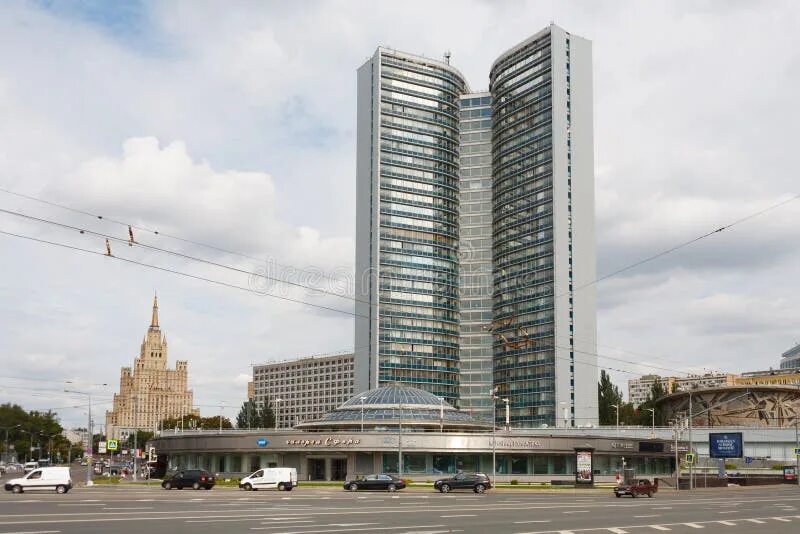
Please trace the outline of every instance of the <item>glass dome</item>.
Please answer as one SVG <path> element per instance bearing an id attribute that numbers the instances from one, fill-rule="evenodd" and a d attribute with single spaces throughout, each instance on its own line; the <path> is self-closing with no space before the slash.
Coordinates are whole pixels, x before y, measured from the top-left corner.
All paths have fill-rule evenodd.
<path id="1" fill-rule="evenodd" d="M 391 430 L 401 427 L 411 430 L 474 431 L 491 429 L 491 422 L 476 420 L 468 413 L 457 410 L 443 399 L 431 393 L 414 388 L 402 386 L 386 386 L 357 394 L 337 408 L 314 421 L 298 424 L 296 429 L 324 431 L 365 429 L 370 430 Z"/>

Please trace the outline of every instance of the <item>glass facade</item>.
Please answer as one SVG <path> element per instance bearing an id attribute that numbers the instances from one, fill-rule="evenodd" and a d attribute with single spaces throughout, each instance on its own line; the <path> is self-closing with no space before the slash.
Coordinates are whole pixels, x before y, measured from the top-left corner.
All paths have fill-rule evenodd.
<path id="1" fill-rule="evenodd" d="M 380 107 L 379 150 L 380 185 L 379 190 L 379 288 L 378 385 L 404 384 L 428 391 L 458 406 L 459 387 L 458 322 L 458 240 L 459 96 L 465 89 L 465 82 L 456 72 L 442 64 L 381 49 L 379 55 L 379 103 Z"/>
<path id="2" fill-rule="evenodd" d="M 460 260 L 459 284 L 460 326 L 461 408 L 476 418 L 488 420 L 492 418 L 492 335 L 487 329 L 492 320 L 492 231 L 491 96 L 487 93 L 464 94 L 461 99 L 460 170 L 459 212 Z"/>
<path id="3" fill-rule="evenodd" d="M 492 148 L 494 190 L 493 203 L 493 259 L 494 281 L 493 301 L 494 361 L 494 381 L 499 396 L 510 400 L 511 426 L 536 426 L 555 423 L 556 387 L 555 358 L 553 152 L 553 85 L 551 71 L 551 34 L 547 32 L 537 39 L 509 52 L 495 63 L 490 74 L 494 124 Z"/>

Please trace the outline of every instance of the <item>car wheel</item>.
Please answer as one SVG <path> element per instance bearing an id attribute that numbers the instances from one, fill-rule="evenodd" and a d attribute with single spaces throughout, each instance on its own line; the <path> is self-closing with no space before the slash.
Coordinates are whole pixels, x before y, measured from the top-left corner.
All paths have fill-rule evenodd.
<path id="1" fill-rule="evenodd" d="M 246 483 L 243 487 L 244 490 L 247 491 L 252 491 L 253 488 L 251 484 L 250 483 Z"/>
<path id="2" fill-rule="evenodd" d="M 162 486 L 165 490 L 169 490 L 173 487 L 172 486 L 170 482 L 165 482 Z"/>
<path id="3" fill-rule="evenodd" d="M 390 484 L 387 486 L 387 490 L 390 492 L 395 492 L 396 490 L 397 489 L 395 484 Z"/>
<path id="4" fill-rule="evenodd" d="M 631 496 L 632 498 L 636 498 L 637 496 L 638 495 L 634 492 L 631 492 Z"/>
<path id="5" fill-rule="evenodd" d="M 350 483 L 349 490 L 352 491 L 357 491 L 358 489 L 358 485 L 354 483 L 352 483 L 351 485 Z"/>
<path id="6" fill-rule="evenodd" d="M 202 487 L 201 486 L 198 482 L 194 482 L 192 486 L 193 490 L 198 490 Z"/>
<path id="7" fill-rule="evenodd" d="M 12 487 L 12 493 L 19 494 L 23 493 L 23 489 L 20 485 L 16 485 Z"/>
<path id="8" fill-rule="evenodd" d="M 56 488 L 56 492 L 59 494 L 62 494 L 66 493 L 66 487 L 62 485 L 58 485 Z"/>
<path id="9" fill-rule="evenodd" d="M 648 498 L 652 498 L 652 492 L 648 492 L 647 494 Z"/>
<path id="10" fill-rule="evenodd" d="M 176 486 L 177 491 L 178 490 L 182 490 L 183 488 L 183 486 L 179 484 L 179 485 Z"/>
<path id="11" fill-rule="evenodd" d="M 449 493 L 451 488 L 450 487 L 448 484 L 442 484 L 441 488 L 440 486 L 440 491 L 443 493 Z"/>
<path id="12" fill-rule="evenodd" d="M 285 489 L 285 485 L 283 483 L 279 483 L 277 487 L 278 490 L 280 491 L 284 491 Z"/>
<path id="13" fill-rule="evenodd" d="M 621 494 L 617 493 L 614 495 L 618 498 L 621 498 Z"/>
<path id="14" fill-rule="evenodd" d="M 474 489 L 475 493 L 482 494 L 484 493 L 486 488 L 485 487 L 483 484 L 477 484 Z"/>
<path id="15" fill-rule="evenodd" d="M 286 490 L 287 491 L 292 491 L 293 487 L 289 486 L 291 487 L 287 487 Z"/>

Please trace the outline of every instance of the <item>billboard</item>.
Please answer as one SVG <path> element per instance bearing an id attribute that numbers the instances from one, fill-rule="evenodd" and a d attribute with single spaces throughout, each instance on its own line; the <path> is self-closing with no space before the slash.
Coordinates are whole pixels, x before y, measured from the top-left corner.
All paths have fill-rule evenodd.
<path id="1" fill-rule="evenodd" d="M 576 484 L 593 484 L 593 452 L 590 450 L 576 450 Z"/>
<path id="2" fill-rule="evenodd" d="M 731 433 L 709 433 L 709 456 L 712 458 L 743 458 L 743 440 L 741 431 Z"/>

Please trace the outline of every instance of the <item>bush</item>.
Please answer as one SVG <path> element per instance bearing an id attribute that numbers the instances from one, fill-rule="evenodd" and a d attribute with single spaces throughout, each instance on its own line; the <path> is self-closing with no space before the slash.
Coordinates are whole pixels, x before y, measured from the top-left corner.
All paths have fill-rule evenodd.
<path id="1" fill-rule="evenodd" d="M 510 485 L 518 485 L 519 483 L 520 482 L 516 479 L 512 479 L 510 482 Z"/>

